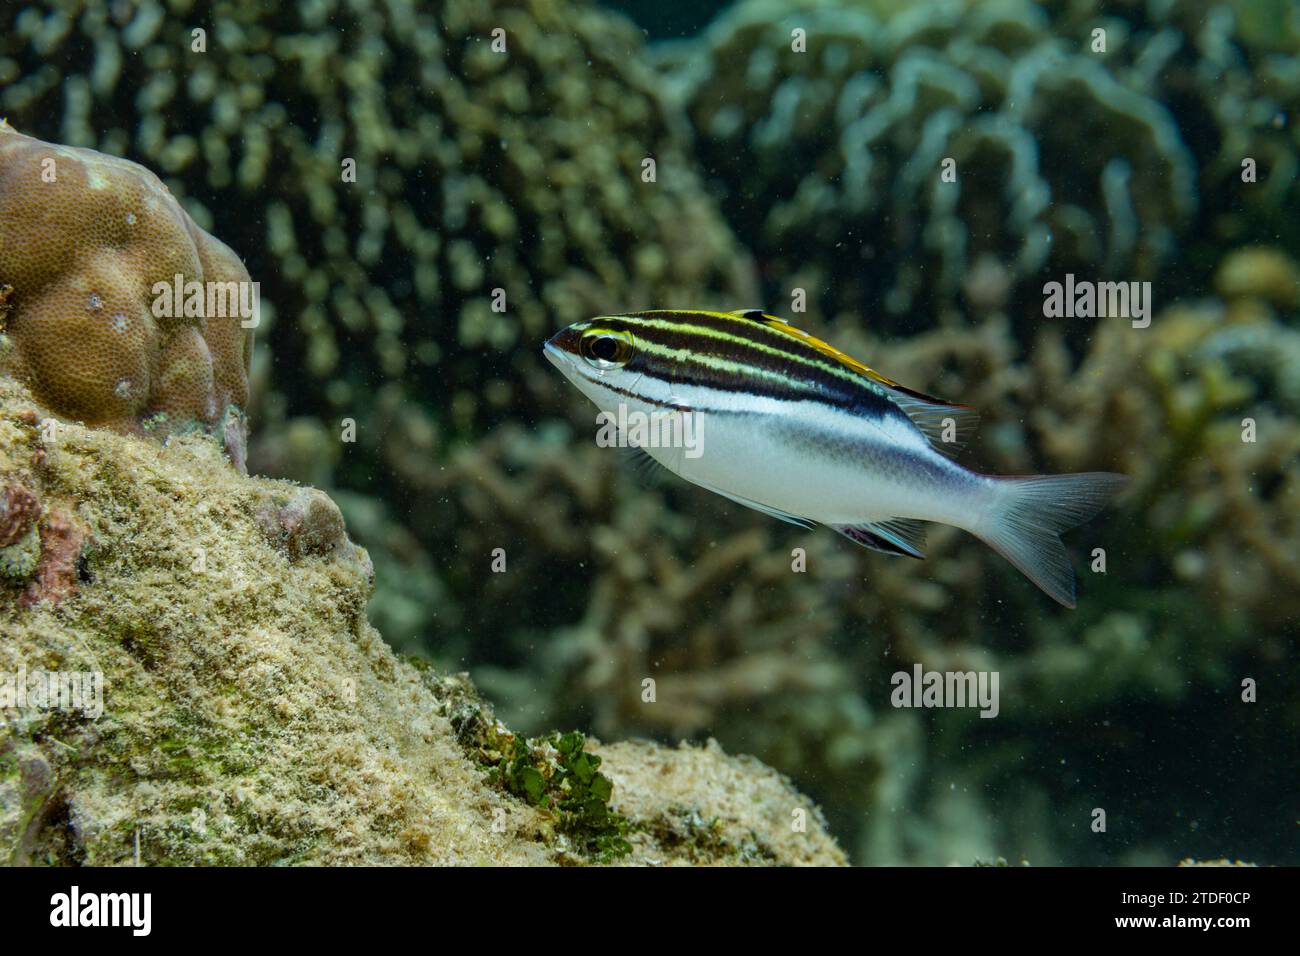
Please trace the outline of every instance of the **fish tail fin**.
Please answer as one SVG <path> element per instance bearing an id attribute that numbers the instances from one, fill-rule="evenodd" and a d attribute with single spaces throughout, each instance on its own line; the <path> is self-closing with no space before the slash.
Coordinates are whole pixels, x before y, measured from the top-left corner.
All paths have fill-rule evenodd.
<path id="1" fill-rule="evenodd" d="M 1099 512 L 1127 481 L 1126 476 L 1112 473 L 1082 473 L 1056 476 L 995 477 L 992 485 L 997 502 L 991 517 L 973 532 L 1011 563 L 1049 596 L 1066 607 L 1075 608 L 1075 575 L 1068 556 L 1059 536 L 1064 531 L 1083 523 Z"/>

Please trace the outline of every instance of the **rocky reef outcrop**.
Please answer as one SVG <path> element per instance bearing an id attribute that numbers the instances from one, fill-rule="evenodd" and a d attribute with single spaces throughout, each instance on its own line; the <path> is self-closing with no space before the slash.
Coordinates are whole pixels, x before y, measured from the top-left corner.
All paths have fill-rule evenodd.
<path id="1" fill-rule="evenodd" d="M 4 575 L 0 579 L 0 860 L 31 864 L 267 864 L 271 863 L 536 864 L 585 862 L 827 864 L 844 862 L 815 807 L 783 778 L 752 759 L 729 756 L 717 746 L 602 745 L 578 735 L 530 740 L 510 734 L 464 678 L 438 676 L 427 665 L 397 657 L 365 618 L 374 572 L 365 551 L 348 541 L 337 507 L 322 493 L 285 482 L 241 476 L 229 465 L 217 440 L 198 433 L 159 443 L 56 420 L 13 380 L 0 378 L 0 543 Z M 504 758 L 474 736 L 488 730 L 516 769 L 507 781 L 493 770 Z"/>

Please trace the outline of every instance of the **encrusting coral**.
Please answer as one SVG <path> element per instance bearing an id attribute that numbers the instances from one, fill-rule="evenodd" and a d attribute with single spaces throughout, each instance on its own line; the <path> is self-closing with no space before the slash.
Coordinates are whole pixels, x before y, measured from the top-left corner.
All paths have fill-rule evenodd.
<path id="1" fill-rule="evenodd" d="M 175 438 L 166 445 L 71 424 L 55 429 L 53 441 L 39 425 L 48 416 L 19 384 L 0 378 L 0 473 L 20 483 L 52 513 L 76 515 L 86 534 L 72 554 L 76 592 L 22 604 L 20 585 L 0 579 L 0 690 L 7 692 L 0 729 L 0 857 L 16 863 L 419 863 L 540 864 L 562 862 L 836 864 L 844 861 L 812 804 L 756 761 L 727 756 L 717 747 L 604 746 L 573 734 L 529 743 L 521 750 L 464 678 L 444 677 L 395 655 L 365 619 L 373 572 L 366 554 L 346 539 L 337 511 L 325 495 L 278 481 L 242 477 L 226 464 L 214 439 L 197 434 Z M 102 674 L 102 716 L 64 706 L 13 706 L 17 674 Z M 491 726 L 494 740 L 509 740 L 523 781 L 559 770 L 554 800 L 532 799 L 531 786 L 507 787 L 488 779 L 492 762 L 472 744 L 470 726 Z"/>

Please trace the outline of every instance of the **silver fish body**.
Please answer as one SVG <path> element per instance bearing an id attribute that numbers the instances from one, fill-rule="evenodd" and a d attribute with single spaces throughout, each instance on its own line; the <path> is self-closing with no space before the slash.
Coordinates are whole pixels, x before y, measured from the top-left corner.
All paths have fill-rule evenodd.
<path id="1" fill-rule="evenodd" d="M 1123 476 L 1100 473 L 1008 479 L 975 473 L 950 458 L 974 422 L 973 410 L 907 389 L 817 339 L 760 312 L 657 312 L 602 317 L 564 329 L 545 344 L 545 354 L 603 413 L 694 416 L 701 447 L 694 456 L 683 447 L 645 447 L 646 453 L 680 477 L 745 505 L 806 527 L 824 523 L 859 544 L 888 553 L 921 558 L 925 521 L 959 527 L 987 541 L 1062 605 L 1074 606 L 1074 576 L 1058 533 L 1091 517 L 1123 483 Z"/>

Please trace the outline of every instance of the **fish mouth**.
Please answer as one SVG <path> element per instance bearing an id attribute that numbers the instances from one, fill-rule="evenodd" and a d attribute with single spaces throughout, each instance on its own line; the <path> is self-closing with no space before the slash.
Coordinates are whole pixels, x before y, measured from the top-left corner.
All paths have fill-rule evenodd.
<path id="1" fill-rule="evenodd" d="M 543 344 L 543 353 L 546 359 L 553 365 L 558 368 L 563 368 L 567 354 L 560 347 L 556 346 L 553 342 L 548 340 Z"/>
<path id="2" fill-rule="evenodd" d="M 568 364 L 577 355 L 582 331 L 586 326 L 586 322 L 576 326 L 572 325 L 562 329 L 543 344 L 543 352 L 546 358 L 555 366 L 561 368 Z"/>

